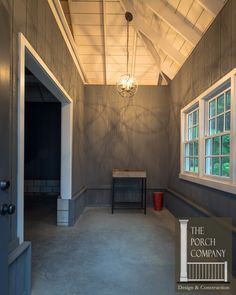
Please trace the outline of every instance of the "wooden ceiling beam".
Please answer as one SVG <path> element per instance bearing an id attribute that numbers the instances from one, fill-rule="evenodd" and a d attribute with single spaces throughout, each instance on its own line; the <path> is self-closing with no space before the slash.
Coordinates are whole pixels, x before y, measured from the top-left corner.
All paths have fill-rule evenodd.
<path id="1" fill-rule="evenodd" d="M 193 45 L 195 46 L 199 41 L 201 37 L 201 32 L 193 28 L 193 25 L 185 19 L 178 14 L 176 14 L 173 8 L 169 5 L 165 3 L 161 0 L 146 0 L 142 2 L 155 14 L 168 24 L 173 29 L 181 35 L 184 39 L 188 41 Z"/>
<path id="2" fill-rule="evenodd" d="M 200 5 L 211 14 L 215 17 L 219 12 L 227 1 L 228 0 L 197 0 Z"/>
<path id="3" fill-rule="evenodd" d="M 161 70 L 161 60 L 159 55 L 152 42 L 141 32 L 139 32 L 139 36 L 143 42 L 147 50 L 149 51 L 155 62 L 157 67 L 157 85 L 158 83 L 158 82 Z"/>
<path id="4" fill-rule="evenodd" d="M 153 44 L 144 34 L 140 33 L 139 32 L 139 36 L 143 42 L 145 46 L 150 53 L 152 57 L 156 63 L 157 67 L 157 73 L 158 71 L 157 78 L 157 85 L 160 85 L 159 82 L 161 79 L 161 85 L 168 85 L 170 78 L 173 78 L 173 74 L 168 70 L 170 69 L 162 65 L 161 59 L 156 49 Z"/>
<path id="5" fill-rule="evenodd" d="M 137 15 L 133 7 L 132 3 L 128 0 L 120 0 L 121 4 L 123 7 L 125 11 L 129 11 L 131 12 L 133 16 L 133 20 L 132 22 L 136 31 L 138 32 L 142 32 L 147 38 L 151 40 L 153 44 L 162 50 L 172 59 L 178 64 L 181 65 L 183 64 L 185 60 L 185 56 L 183 55 L 176 49 L 166 40 L 163 38 L 161 34 L 151 27 L 150 26 L 145 20 L 145 19 Z"/>

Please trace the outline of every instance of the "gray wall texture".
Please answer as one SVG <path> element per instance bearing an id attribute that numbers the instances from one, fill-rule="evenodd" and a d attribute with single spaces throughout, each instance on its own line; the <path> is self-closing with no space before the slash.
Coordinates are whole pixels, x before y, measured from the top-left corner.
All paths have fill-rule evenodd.
<path id="1" fill-rule="evenodd" d="M 170 85 L 170 110 L 169 133 L 169 164 L 168 187 L 180 193 L 189 198 L 198 204 L 204 207 L 214 214 L 221 216 L 232 216 L 234 224 L 236 224 L 236 207 L 235 196 L 230 194 L 215 190 L 186 181 L 180 180 L 178 176 L 180 171 L 180 110 L 191 101 L 236 66 L 236 1 L 229 1 L 220 13 L 188 59 L 178 73 Z"/>
<path id="2" fill-rule="evenodd" d="M 236 223 L 236 199 L 234 195 L 179 179 L 180 165 L 180 109 L 186 105 L 236 66 L 236 1 L 229 0 L 188 59 L 182 67 L 170 85 L 170 106 L 169 137 L 169 162 L 168 187 L 184 196 L 198 205 L 206 209 L 212 214 L 216 216 L 221 216 L 232 217 L 234 226 Z M 175 198 L 173 194 L 167 193 L 166 206 L 177 216 L 193 216 L 203 215 L 198 212 L 194 208 Z M 233 270 L 236 275 L 236 233 L 233 236 Z"/>
<path id="3" fill-rule="evenodd" d="M 140 87 L 135 99 L 129 101 L 120 97 L 113 86 L 83 86 L 81 79 L 46 0 L 0 0 L 8 7 L 11 24 L 11 123 L 11 137 L 10 141 L 11 151 L 11 202 L 16 204 L 16 197 L 17 177 L 16 173 L 17 153 L 17 106 L 18 96 L 17 82 L 18 60 L 18 33 L 22 32 L 42 58 L 74 101 L 73 144 L 73 195 L 77 196 L 84 184 L 92 189 L 98 187 L 109 187 L 111 180 L 111 172 L 113 168 L 147 169 L 149 187 L 169 187 L 206 208 L 215 215 L 224 216 L 232 216 L 236 224 L 236 208 L 234 196 L 188 182 L 179 180 L 180 109 L 230 70 L 236 66 L 236 1 L 230 0 L 226 5 L 172 82 L 170 87 Z M 16 245 L 16 214 L 11 220 L 11 239 L 12 245 Z M 174 211 L 178 216 L 181 203 L 175 203 Z M 190 214 L 191 210 L 185 209 L 181 214 Z"/>
<path id="4" fill-rule="evenodd" d="M 11 169 L 11 190 L 10 194 L 12 198 L 11 202 L 16 204 L 16 197 L 17 177 L 16 173 L 17 155 L 17 114 L 18 92 L 17 86 L 18 56 L 18 33 L 22 32 L 53 73 L 74 101 L 73 144 L 73 180 L 72 184 L 73 188 L 73 194 L 76 194 L 84 184 L 84 178 L 83 131 L 83 109 L 84 87 L 79 74 L 69 52 L 56 22 L 47 1 L 45 0 L 1 0 L 8 9 L 11 22 L 11 93 L 11 145 L 11 161 L 10 165 Z M 16 213 L 11 221 L 11 239 L 12 245 L 16 245 Z"/>
<path id="5" fill-rule="evenodd" d="M 167 87 L 147 87 L 143 86 L 139 88 L 137 93 L 133 99 L 125 99 L 118 94 L 115 86 L 85 86 L 84 122 L 85 132 L 86 177 L 86 185 L 90 188 L 108 188 L 111 184 L 112 168 L 145 169 L 148 175 L 148 187 L 166 187 L 167 183 L 167 173 L 165 173 L 167 166 L 168 156 L 167 152 L 168 146 L 168 135 L 169 93 Z"/>

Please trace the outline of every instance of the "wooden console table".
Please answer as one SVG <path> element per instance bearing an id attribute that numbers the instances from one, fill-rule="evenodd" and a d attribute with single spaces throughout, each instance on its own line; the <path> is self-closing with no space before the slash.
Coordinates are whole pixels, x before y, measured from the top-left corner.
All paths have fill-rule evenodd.
<path id="1" fill-rule="evenodd" d="M 147 175 L 146 171 L 142 170 L 125 170 L 113 169 L 112 174 L 112 214 L 114 213 L 114 209 L 140 209 L 144 210 L 144 214 L 146 214 L 146 191 Z M 123 202 L 116 201 L 115 196 L 115 192 L 117 188 L 117 182 L 123 179 L 124 180 L 130 179 L 139 180 L 141 181 L 140 194 L 140 200 L 135 202 L 129 202 L 131 201 Z"/>

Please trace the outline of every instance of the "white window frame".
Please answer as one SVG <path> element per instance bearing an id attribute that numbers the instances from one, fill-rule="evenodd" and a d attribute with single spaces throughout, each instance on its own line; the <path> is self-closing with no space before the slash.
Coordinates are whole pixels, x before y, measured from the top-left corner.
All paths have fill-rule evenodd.
<path id="1" fill-rule="evenodd" d="M 216 189 L 231 193 L 236 194 L 236 68 L 235 68 L 215 83 L 209 88 L 183 108 L 180 113 L 181 119 L 181 127 L 180 150 L 180 169 L 179 178 Z M 205 139 L 208 133 L 208 123 L 206 122 L 208 119 L 208 100 L 206 98 L 211 92 L 229 79 L 231 84 L 230 88 L 231 90 L 231 102 L 230 133 L 230 177 L 218 176 L 205 174 Z M 185 172 L 184 168 L 184 149 L 185 139 L 186 121 L 187 115 L 192 109 L 196 108 L 197 104 L 199 109 L 199 120 L 198 151 L 198 155 L 199 159 L 198 164 L 198 173 Z"/>
<path id="2" fill-rule="evenodd" d="M 231 90 L 231 86 L 226 88 L 219 93 L 207 100 L 206 99 L 205 106 L 205 114 L 206 114 L 204 119 L 206 128 L 205 127 L 204 144 L 204 172 L 203 172 L 205 176 L 215 177 L 218 178 L 228 180 L 231 178 L 231 168 L 230 171 L 230 177 L 226 176 L 210 174 L 207 174 L 206 171 L 205 167 L 206 163 L 206 158 L 212 158 L 216 157 L 221 158 L 226 156 L 230 156 L 230 162 L 231 164 L 231 154 L 227 155 L 223 155 L 221 152 L 219 155 L 214 155 L 206 156 L 206 152 L 205 150 L 206 144 L 205 144 L 207 139 L 212 139 L 218 137 L 220 137 L 220 145 L 221 143 L 221 137 L 229 134 L 231 140 L 231 127 L 230 130 L 225 130 L 225 115 L 230 112 L 230 119 L 231 117 L 231 105 L 229 110 L 226 110 L 225 106 L 225 102 L 226 100 L 224 96 L 224 112 L 217 114 L 217 98 L 223 94 L 224 94 L 230 90 Z M 210 120 L 214 119 L 215 121 L 215 130 L 217 130 L 217 117 L 221 116 L 222 114 L 224 119 L 223 126 L 223 131 L 218 133 L 216 131 L 214 134 L 210 134 L 209 130 L 209 125 Z M 215 116 L 211 117 L 209 117 L 209 106 L 211 101 L 214 101 L 212 100 L 216 100 L 216 108 L 215 112 L 216 112 Z"/>
<path id="3" fill-rule="evenodd" d="M 183 158 L 184 156 L 183 162 L 184 160 L 183 167 L 184 173 L 192 174 L 194 175 L 198 175 L 199 172 L 187 171 L 185 169 L 185 158 L 187 158 L 185 155 L 185 145 L 188 144 L 196 142 L 198 142 L 198 148 L 199 146 L 199 105 L 197 104 L 193 106 L 186 112 L 185 111 L 184 134 L 183 150 L 184 148 L 183 154 L 184 152 Z M 198 111 L 198 123 L 189 127 L 188 119 L 189 115 L 197 111 Z M 198 134 L 197 138 L 193 139 L 189 139 L 189 129 L 192 128 L 196 127 L 197 125 L 198 129 Z M 188 156 L 188 158 L 192 158 L 194 159 L 197 157 L 193 156 Z M 199 152 L 198 154 L 198 168 L 199 166 Z"/>

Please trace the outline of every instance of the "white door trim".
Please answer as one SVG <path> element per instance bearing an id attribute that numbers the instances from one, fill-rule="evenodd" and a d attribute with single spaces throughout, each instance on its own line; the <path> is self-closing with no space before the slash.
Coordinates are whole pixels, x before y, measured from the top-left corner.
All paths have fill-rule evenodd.
<path id="1" fill-rule="evenodd" d="M 18 121 L 17 164 L 17 235 L 21 244 L 24 240 L 24 136 L 25 96 L 25 66 L 50 90 L 61 103 L 62 108 L 61 109 L 61 174 L 60 191 L 62 199 L 72 199 L 72 151 L 73 117 L 73 101 L 71 98 L 50 70 L 22 33 L 19 33 L 18 37 L 19 47 L 18 83 Z"/>

